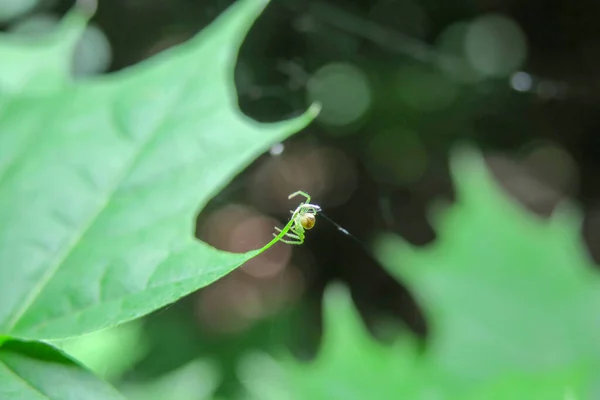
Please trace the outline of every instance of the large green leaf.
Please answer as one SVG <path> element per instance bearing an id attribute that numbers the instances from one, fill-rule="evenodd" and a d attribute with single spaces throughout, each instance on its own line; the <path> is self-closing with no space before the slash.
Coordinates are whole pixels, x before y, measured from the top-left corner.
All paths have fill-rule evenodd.
<path id="1" fill-rule="evenodd" d="M 240 0 L 215 22 L 190 41 L 127 70 L 88 81 L 71 83 L 66 79 L 68 66 L 55 61 L 64 55 L 65 43 L 74 43 L 73 32 L 81 30 L 86 18 L 70 15 L 62 33 L 48 42 L 19 47 L 6 38 L 0 38 L 1 74 L 17 74 L 19 84 L 11 86 L 1 79 L 5 90 L 0 103 L 0 333 L 26 338 L 49 339 L 76 335 L 112 326 L 144 315 L 218 279 L 258 253 L 233 254 L 217 250 L 193 238 L 194 218 L 203 205 L 242 169 L 273 144 L 305 126 L 315 116 L 315 108 L 296 120 L 274 124 L 260 124 L 244 116 L 237 108 L 233 71 L 239 45 L 255 18 L 266 4 L 265 0 Z M 39 54 L 34 65 L 31 61 L 31 54 Z M 28 73 L 18 75 L 20 68 Z"/>
<path id="2" fill-rule="evenodd" d="M 432 330 L 427 356 L 431 365 L 455 381 L 467 384 L 493 379 L 506 373 L 555 372 L 568 368 L 587 371 L 600 370 L 600 315 L 596 311 L 600 305 L 600 280 L 579 239 L 579 217 L 566 205 L 557 210 L 550 221 L 538 219 L 511 200 L 493 180 L 478 153 L 462 150 L 452 160 L 458 203 L 434 217 L 438 239 L 433 245 L 423 249 L 411 247 L 398 238 L 391 236 L 381 240 L 377 249 L 385 265 L 411 287 L 427 314 Z"/>
<path id="3" fill-rule="evenodd" d="M 325 333 L 319 356 L 306 366 L 288 358 L 278 362 L 260 359 L 266 378 L 259 381 L 250 368 L 242 369 L 242 377 L 256 399 L 348 399 L 352 398 L 465 400 L 486 399 L 500 400 L 529 399 L 581 400 L 599 398 L 594 384 L 600 380 L 600 295 L 599 278 L 578 237 L 579 220 L 573 211 L 563 206 L 550 221 L 538 219 L 517 205 L 494 182 L 478 153 L 459 150 L 452 159 L 452 171 L 456 185 L 457 203 L 434 216 L 439 239 L 427 247 L 413 247 L 395 235 L 385 234 L 375 243 L 376 254 L 389 269 L 412 289 L 427 315 L 431 330 L 423 353 L 415 352 L 410 334 L 399 338 L 400 347 L 385 349 L 367 336 L 356 315 L 349 319 L 350 300 L 341 301 L 331 291 L 325 298 Z"/>
<path id="4" fill-rule="evenodd" d="M 97 378 L 91 373 L 80 366 L 51 346 L 40 342 L 27 342 L 9 339 L 0 340 L 0 399 L 5 400 L 38 400 L 50 399 L 73 400 L 114 400 L 123 398 L 116 390 Z"/>

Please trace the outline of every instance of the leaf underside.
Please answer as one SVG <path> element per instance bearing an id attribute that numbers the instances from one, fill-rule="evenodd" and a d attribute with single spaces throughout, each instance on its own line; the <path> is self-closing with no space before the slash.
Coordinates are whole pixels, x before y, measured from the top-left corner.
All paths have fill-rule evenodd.
<path id="1" fill-rule="evenodd" d="M 8 340 L 0 345 L 0 398 L 4 400 L 19 400 L 23 399 L 34 400 L 60 399 L 65 400 L 125 400 L 114 388 L 100 380 L 49 345 L 39 342 L 28 342 L 13 340 Z"/>

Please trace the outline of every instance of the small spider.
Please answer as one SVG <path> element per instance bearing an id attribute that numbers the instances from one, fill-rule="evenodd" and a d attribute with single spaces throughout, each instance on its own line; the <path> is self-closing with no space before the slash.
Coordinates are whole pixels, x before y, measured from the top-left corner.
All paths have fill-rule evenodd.
<path id="1" fill-rule="evenodd" d="M 286 226 L 282 229 L 275 227 L 278 233 L 278 234 L 273 233 L 275 240 L 279 240 L 287 244 L 292 244 L 299 245 L 303 243 L 305 238 L 304 234 L 305 230 L 313 229 L 316 221 L 316 214 L 322 210 L 319 205 L 310 204 L 311 197 L 306 193 L 302 191 L 297 191 L 288 196 L 289 199 L 299 195 L 304 196 L 307 200 L 300 204 L 295 210 L 291 211 L 292 215 L 290 220 Z"/>

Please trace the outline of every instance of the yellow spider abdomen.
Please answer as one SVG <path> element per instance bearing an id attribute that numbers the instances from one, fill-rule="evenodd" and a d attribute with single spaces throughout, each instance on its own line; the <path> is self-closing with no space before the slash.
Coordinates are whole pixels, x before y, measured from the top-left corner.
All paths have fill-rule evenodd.
<path id="1" fill-rule="evenodd" d="M 300 218 L 300 222 L 303 228 L 308 230 L 313 228 L 316 222 L 316 220 L 315 215 L 308 213 L 303 215 Z"/>

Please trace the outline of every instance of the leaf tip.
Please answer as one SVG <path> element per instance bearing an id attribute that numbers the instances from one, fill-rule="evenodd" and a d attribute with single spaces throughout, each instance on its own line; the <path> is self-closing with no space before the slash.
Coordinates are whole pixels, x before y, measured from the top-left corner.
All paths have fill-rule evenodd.
<path id="1" fill-rule="evenodd" d="M 424 269 L 420 267 L 427 264 L 428 252 L 426 248 L 416 248 L 399 236 L 393 233 L 380 233 L 373 242 L 373 250 L 377 260 L 381 263 L 385 270 L 398 280 L 409 283 L 416 284 L 420 279 Z"/>
<path id="2" fill-rule="evenodd" d="M 498 201 L 504 203 L 511 198 L 502 187 L 494 176 L 484 157 L 483 153 L 474 146 L 467 144 L 460 144 L 453 149 L 450 155 L 450 172 L 454 185 L 457 202 L 465 204 L 479 205 L 494 199 L 494 204 Z M 512 199 L 508 203 L 513 204 Z"/>
<path id="3" fill-rule="evenodd" d="M 324 317 L 331 314 L 335 314 L 337 309 L 343 304 L 351 302 L 350 298 L 351 298 L 349 290 L 342 282 L 338 281 L 334 281 L 327 286 L 324 291 L 323 296 L 323 302 L 322 304 Z M 330 319 L 326 318 L 324 319 L 327 321 Z"/>
<path id="4" fill-rule="evenodd" d="M 74 8 L 79 9 L 82 13 L 86 15 L 90 18 L 96 13 L 98 5 L 97 0 L 77 0 L 77 1 Z"/>
<path id="5" fill-rule="evenodd" d="M 238 0 L 217 19 L 218 23 L 221 23 L 229 28 L 229 34 L 226 39 L 237 46 L 241 45 L 244 38 L 251 27 L 269 3 L 269 0 Z"/>
<path id="6" fill-rule="evenodd" d="M 328 285 L 325 289 L 323 297 L 323 323 L 324 329 L 320 355 L 321 357 L 326 352 L 339 345 L 339 343 L 348 337 L 345 333 L 350 326 L 354 332 L 364 332 L 365 328 L 362 322 L 359 312 L 356 308 L 350 290 L 347 285 L 339 281 L 334 281 Z"/>
<path id="7" fill-rule="evenodd" d="M 311 119 L 315 119 L 320 113 L 322 109 L 322 107 L 321 103 L 317 102 L 315 102 L 311 104 L 307 112 L 307 115 L 311 117 Z"/>
<path id="8" fill-rule="evenodd" d="M 462 143 L 455 146 L 450 155 L 450 168 L 454 179 L 456 180 L 460 177 L 466 174 L 472 174 L 475 172 L 486 171 L 485 164 L 482 154 L 473 145 L 466 143 Z"/>
<path id="9" fill-rule="evenodd" d="M 452 203 L 449 199 L 439 198 L 432 201 L 427 209 L 427 213 L 426 215 L 427 219 L 434 229 L 438 229 L 443 223 L 448 214 L 448 213 L 452 206 Z"/>
<path id="10" fill-rule="evenodd" d="M 563 200 L 555 206 L 550 219 L 551 224 L 559 235 L 563 235 L 566 234 L 574 238 L 578 238 L 579 232 L 583 225 L 583 217 L 581 212 L 575 204 L 567 200 Z"/>
<path id="11" fill-rule="evenodd" d="M 335 321 L 338 321 L 342 312 L 346 312 L 353 315 L 355 311 L 350 290 L 346 285 L 339 281 L 335 281 L 326 286 L 323 296 L 323 305 L 324 325 L 327 326 L 335 325 Z"/>

